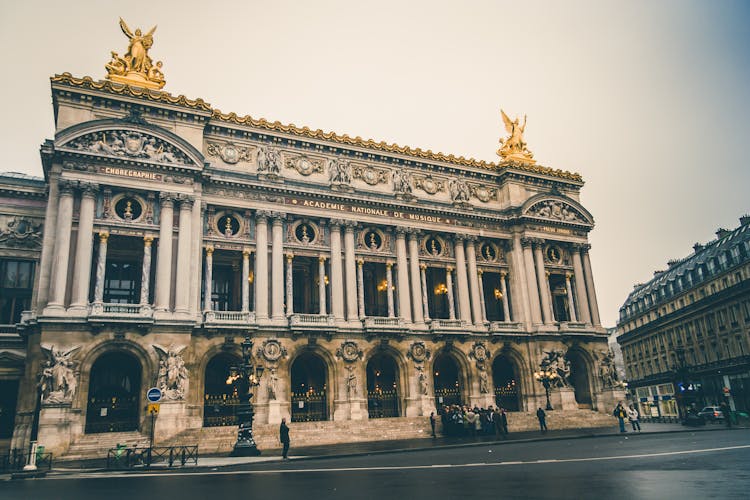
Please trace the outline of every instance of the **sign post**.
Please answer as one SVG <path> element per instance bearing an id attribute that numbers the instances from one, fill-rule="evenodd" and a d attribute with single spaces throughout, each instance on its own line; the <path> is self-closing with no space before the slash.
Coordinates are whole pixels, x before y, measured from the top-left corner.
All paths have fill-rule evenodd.
<path id="1" fill-rule="evenodd" d="M 156 387 L 152 387 L 147 392 L 147 399 L 148 403 L 147 407 L 147 411 L 151 416 L 150 442 L 148 458 L 148 464 L 150 465 L 151 450 L 154 445 L 154 441 L 155 421 L 160 409 L 160 402 L 162 398 L 162 390 Z"/>

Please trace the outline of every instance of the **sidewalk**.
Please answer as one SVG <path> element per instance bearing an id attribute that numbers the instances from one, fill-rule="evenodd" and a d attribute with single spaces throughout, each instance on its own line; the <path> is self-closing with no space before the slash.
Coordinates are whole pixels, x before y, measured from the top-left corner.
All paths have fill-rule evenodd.
<path id="1" fill-rule="evenodd" d="M 724 425 L 710 424 L 700 427 L 689 427 L 673 423 L 642 423 L 642 432 L 633 432 L 628 424 L 628 434 L 621 434 L 617 426 L 598 428 L 552 430 L 543 434 L 538 431 L 528 431 L 512 433 L 504 439 L 493 436 L 420 438 L 407 440 L 349 443 L 295 448 L 292 434 L 292 445 L 289 459 L 293 461 L 400 452 L 410 452 L 431 449 L 441 449 L 474 446 L 482 446 L 488 444 L 502 445 L 508 443 L 536 442 L 563 439 L 573 439 L 665 433 L 690 432 L 703 432 L 726 429 Z M 168 469 L 172 470 L 193 471 L 268 462 L 281 462 L 281 449 L 265 450 L 260 457 L 231 457 L 224 455 L 200 456 L 197 466 Z M 52 473 L 103 472 L 116 472 L 106 470 L 106 459 L 55 463 Z M 166 468 L 154 467 L 149 470 L 163 470 Z M 736 429 L 747 429 L 747 427 L 732 427 Z M 129 471 L 116 471 L 123 474 Z M 140 468 L 131 470 L 144 471 Z"/>

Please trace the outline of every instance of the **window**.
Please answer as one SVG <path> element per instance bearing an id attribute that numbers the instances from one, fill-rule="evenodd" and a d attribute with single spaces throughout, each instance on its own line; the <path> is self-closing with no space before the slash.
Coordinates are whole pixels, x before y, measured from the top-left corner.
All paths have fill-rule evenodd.
<path id="1" fill-rule="evenodd" d="M 22 311 L 29 309 L 32 295 L 34 267 L 34 262 L 25 260 L 0 260 L 0 324 L 15 324 L 20 322 Z"/>

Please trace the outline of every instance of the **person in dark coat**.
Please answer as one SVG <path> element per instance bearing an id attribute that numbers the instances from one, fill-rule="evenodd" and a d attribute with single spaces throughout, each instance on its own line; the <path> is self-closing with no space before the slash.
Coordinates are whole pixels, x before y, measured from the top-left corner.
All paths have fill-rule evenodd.
<path id="1" fill-rule="evenodd" d="M 504 408 L 501 408 L 500 417 L 500 421 L 503 435 L 506 436 L 508 435 L 508 423 L 507 416 L 506 412 Z"/>
<path id="2" fill-rule="evenodd" d="M 280 426 L 280 442 L 283 444 L 282 457 L 284 460 L 288 459 L 288 454 L 290 443 L 289 428 L 286 423 L 286 418 L 282 418 Z"/>
<path id="3" fill-rule="evenodd" d="M 430 417 L 431 433 L 431 437 L 436 438 L 436 420 L 435 413 L 431 411 Z"/>
<path id="4" fill-rule="evenodd" d="M 539 423 L 541 432 L 544 433 L 547 431 L 546 418 L 546 414 L 544 410 L 540 407 L 539 407 L 536 413 Z"/>

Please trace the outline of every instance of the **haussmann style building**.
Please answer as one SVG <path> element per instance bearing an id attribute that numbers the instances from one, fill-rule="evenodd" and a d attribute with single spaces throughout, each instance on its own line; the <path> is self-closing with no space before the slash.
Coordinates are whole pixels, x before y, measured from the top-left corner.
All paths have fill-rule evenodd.
<path id="1" fill-rule="evenodd" d="M 0 175 L 0 420 L 4 447 L 23 448 L 33 439 L 58 456 L 96 456 L 115 444 L 143 441 L 149 432 L 145 393 L 155 385 L 165 394 L 155 426 L 157 443 L 199 442 L 204 451 L 230 449 L 236 430 L 236 395 L 226 380 L 246 335 L 253 340 L 255 360 L 266 368 L 254 397 L 256 438 L 260 447 L 277 447 L 279 420 L 290 418 L 296 444 L 423 436 L 429 413 L 449 404 L 500 405 L 516 413 L 511 425 L 533 424 L 533 411 L 546 403 L 545 389 L 535 377 L 541 369 L 553 374 L 550 396 L 560 426 L 568 413 L 577 426 L 598 423 L 623 394 L 609 375 L 606 331 L 600 323 L 587 239 L 595 221 L 578 200 L 583 181 L 579 175 L 537 165 L 523 142 L 523 125 L 503 115 L 509 135 L 503 142 L 496 164 L 223 113 L 202 100 L 164 93 L 162 67 L 147 55 L 154 38 L 136 32 L 124 57 L 113 54 L 105 81 L 60 74 L 50 78 L 56 133 L 40 147 L 43 178 L 10 173 Z"/>
<path id="2" fill-rule="evenodd" d="M 655 272 L 651 282 L 636 285 L 621 308 L 618 326 L 618 341 L 622 349 L 631 395 L 644 415 L 656 418 L 677 418 L 683 416 L 688 408 L 727 404 L 731 410 L 750 411 L 750 216 L 740 217 L 740 225 L 733 230 L 718 229 L 715 240 L 705 244 L 696 243 L 690 256 L 668 262 L 668 269 Z"/>

